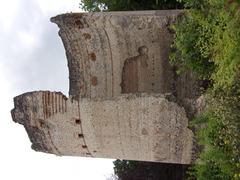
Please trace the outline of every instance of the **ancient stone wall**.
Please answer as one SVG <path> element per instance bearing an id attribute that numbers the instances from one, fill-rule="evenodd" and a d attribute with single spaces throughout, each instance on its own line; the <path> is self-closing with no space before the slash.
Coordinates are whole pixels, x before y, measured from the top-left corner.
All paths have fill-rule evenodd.
<path id="1" fill-rule="evenodd" d="M 32 92 L 24 94 L 14 98 L 15 107 L 12 111 L 13 120 L 24 125 L 32 142 L 32 148 L 36 150 L 61 155 L 113 158 L 186 164 L 190 163 L 192 158 L 192 132 L 188 128 L 188 116 L 193 114 L 187 107 L 191 106 L 198 96 L 198 85 L 193 75 L 189 73 L 179 76 L 174 72 L 174 67 L 170 66 L 168 58 L 173 37 L 170 27 L 180 15 L 180 11 L 152 11 L 97 13 L 72 13 L 60 15 L 50 19 L 60 27 L 59 34 L 62 38 L 68 60 L 70 89 L 68 98 L 60 93 L 44 91 Z"/>
<path id="2" fill-rule="evenodd" d="M 184 80 L 191 81 L 191 76 L 186 77 L 180 82 L 185 87 L 177 85 L 178 80 L 174 79 L 174 73 L 169 64 L 168 58 L 173 36 L 171 26 L 180 14 L 180 11 L 175 10 L 173 11 L 142 11 L 133 13 L 131 12 L 124 12 L 76 14 L 74 13 L 56 16 L 50 20 L 56 23 L 60 29 L 59 34 L 62 38 L 68 60 L 70 83 L 70 95 L 74 98 L 79 96 L 83 97 L 98 98 L 116 97 L 125 92 L 129 92 L 122 89 L 127 86 L 123 83 L 133 86 L 139 85 L 133 89 L 137 88 L 137 92 L 166 93 L 175 91 L 184 96 L 191 96 L 194 90 L 190 91 L 186 94 L 182 93 L 182 89 L 193 89 L 192 85 L 188 86 L 189 83 L 185 83 Z"/>

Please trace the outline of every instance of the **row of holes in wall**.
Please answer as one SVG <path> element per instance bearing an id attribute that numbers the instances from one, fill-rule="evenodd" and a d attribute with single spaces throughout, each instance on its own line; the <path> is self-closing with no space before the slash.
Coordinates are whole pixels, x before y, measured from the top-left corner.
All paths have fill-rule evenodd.
<path id="1" fill-rule="evenodd" d="M 79 125 L 81 124 L 81 120 L 79 119 L 75 119 L 75 123 Z M 78 134 L 78 138 L 84 138 L 84 135 L 80 133 Z M 87 146 L 86 145 L 82 145 L 83 150 L 84 149 L 87 149 Z M 88 152 L 85 154 L 91 156 L 91 153 Z M 92 151 L 95 152 L 97 151 Z"/>

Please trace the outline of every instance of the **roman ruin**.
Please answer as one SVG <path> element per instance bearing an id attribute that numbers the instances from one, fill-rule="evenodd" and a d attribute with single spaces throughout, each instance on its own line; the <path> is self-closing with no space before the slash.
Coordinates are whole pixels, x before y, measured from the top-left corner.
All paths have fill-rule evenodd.
<path id="1" fill-rule="evenodd" d="M 51 18 L 52 22 L 56 23 L 60 29 L 59 33 L 66 51 L 69 71 L 69 98 L 60 92 L 40 91 L 28 92 L 14 98 L 14 108 L 11 112 L 14 121 L 23 125 L 29 135 L 33 150 L 60 155 L 107 158 L 187 164 L 191 163 L 193 159 L 193 133 L 188 127 L 188 119 L 196 114 L 198 110 L 197 104 L 199 95 L 199 89 L 198 82 L 190 72 L 179 75 L 175 72 L 176 67 L 169 64 L 169 55 L 174 34 L 171 27 L 181 15 L 181 11 L 175 10 L 156 11 L 110 12 L 88 13 L 67 13 Z"/>

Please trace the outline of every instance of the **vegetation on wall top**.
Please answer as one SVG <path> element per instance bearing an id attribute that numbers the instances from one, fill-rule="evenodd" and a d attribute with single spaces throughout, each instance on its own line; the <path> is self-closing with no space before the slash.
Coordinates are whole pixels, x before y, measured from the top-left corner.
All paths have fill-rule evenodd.
<path id="1" fill-rule="evenodd" d="M 94 12 L 99 11 L 124 11 L 143 10 L 147 10 L 166 9 L 182 9 L 183 7 L 183 3 L 179 2 L 176 0 L 82 0 L 80 4 L 80 7 L 86 11 Z"/>

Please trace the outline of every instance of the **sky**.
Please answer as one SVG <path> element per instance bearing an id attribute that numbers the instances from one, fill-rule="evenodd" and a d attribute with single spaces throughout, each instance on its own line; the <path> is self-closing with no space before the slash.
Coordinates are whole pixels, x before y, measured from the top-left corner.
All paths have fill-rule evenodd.
<path id="1" fill-rule="evenodd" d="M 32 180 L 55 179 L 60 180 L 64 179 L 75 180 L 107 180 L 113 173 L 113 164 L 111 159 L 86 158 L 76 157 L 58 157 L 54 155 L 36 152 L 31 149 L 31 144 L 24 129 L 21 125 L 14 123 L 11 118 L 10 111 L 13 107 L 13 97 L 29 91 L 42 90 L 60 91 L 67 95 L 68 93 L 68 75 L 67 62 L 64 49 L 58 33 L 58 29 L 56 25 L 50 22 L 50 17 L 63 13 L 70 12 L 80 12 L 79 5 L 80 0 L 6 0 L 1 3 L 0 10 L 0 107 L 0 179 L 17 179 Z"/>

